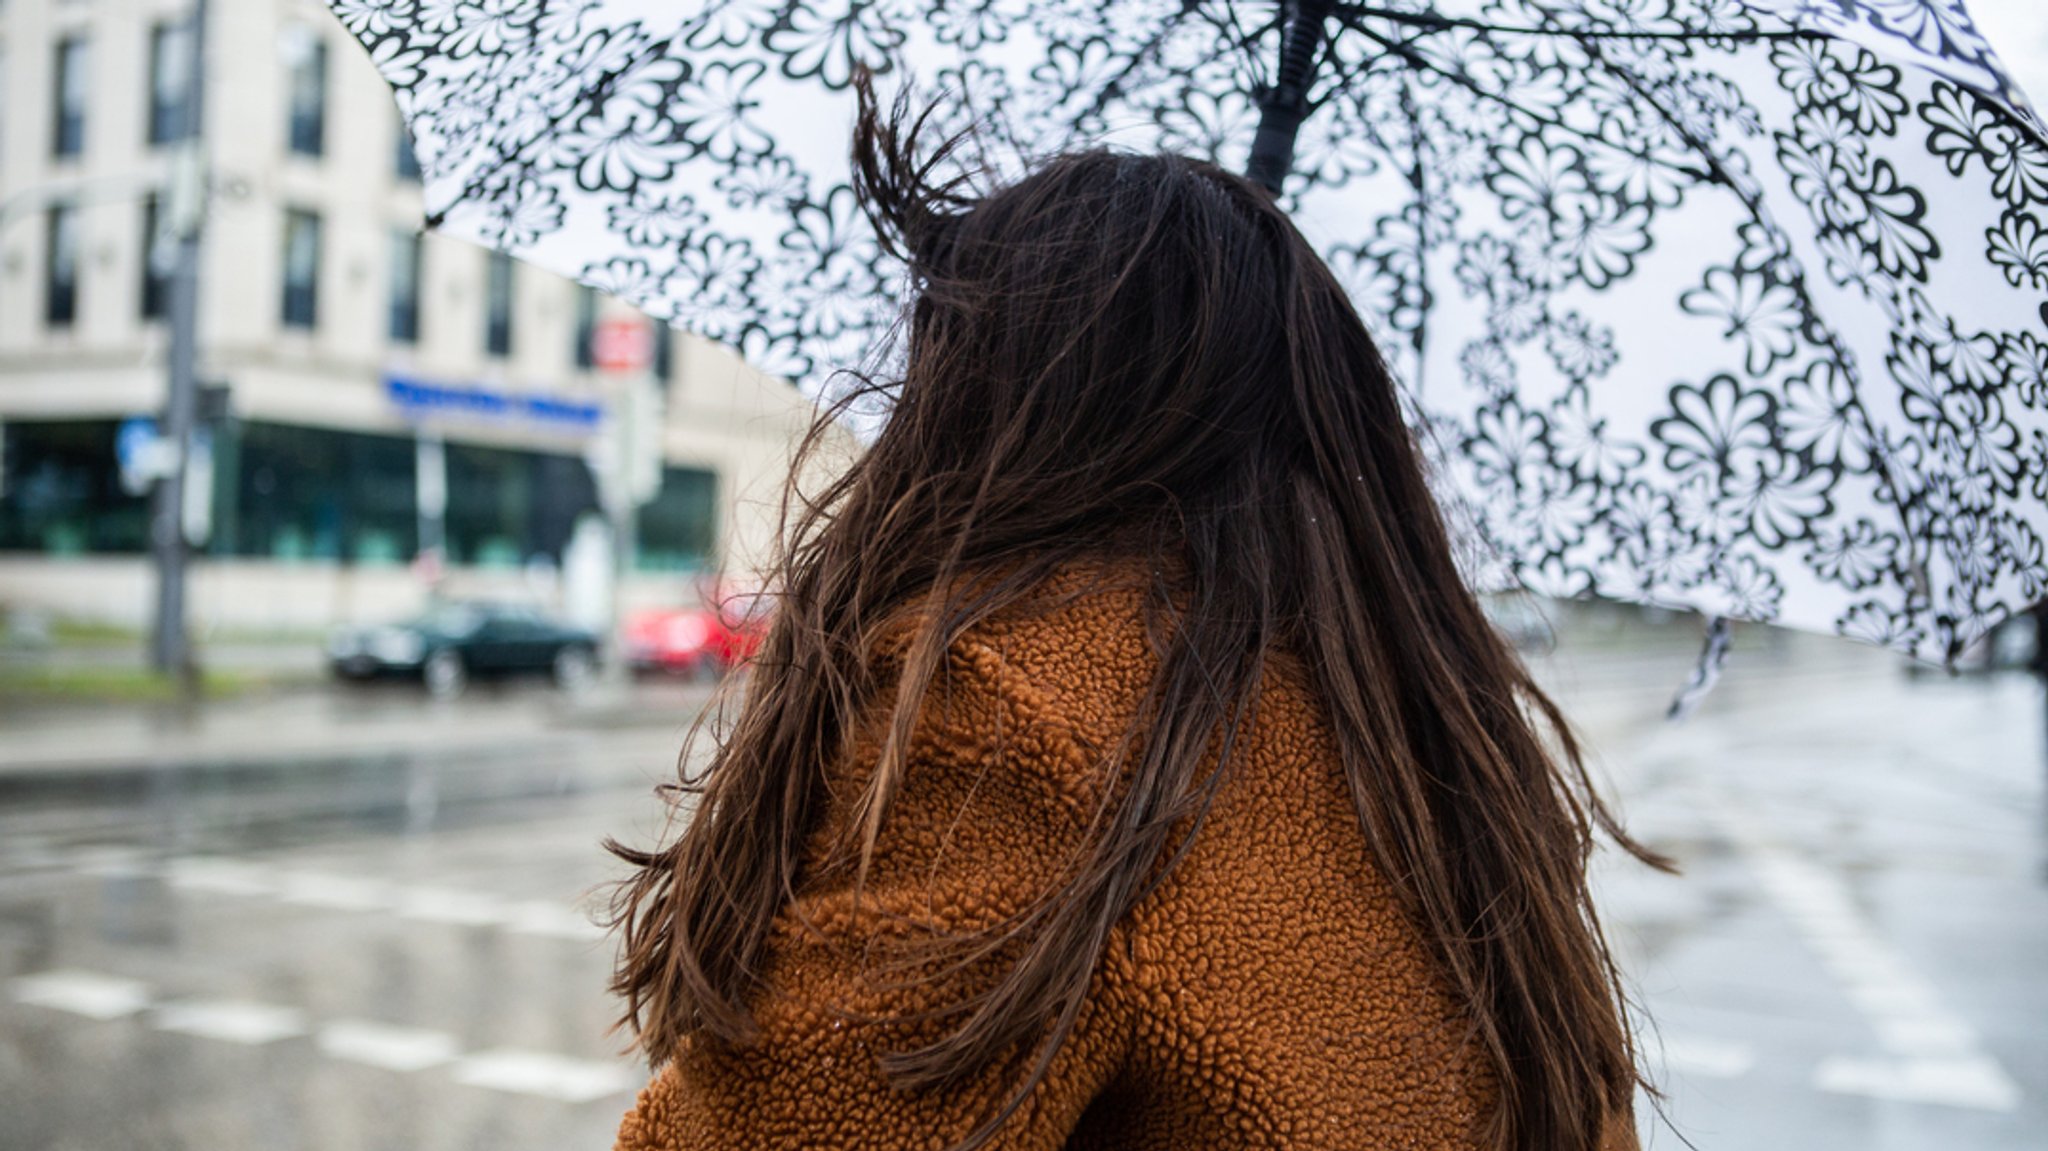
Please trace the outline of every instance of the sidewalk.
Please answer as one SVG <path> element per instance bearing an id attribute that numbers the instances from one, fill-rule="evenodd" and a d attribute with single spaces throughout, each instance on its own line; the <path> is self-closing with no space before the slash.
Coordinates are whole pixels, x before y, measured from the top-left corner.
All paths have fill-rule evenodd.
<path id="1" fill-rule="evenodd" d="M 463 758 L 507 751 L 536 756 L 576 744 L 594 733 L 635 732 L 675 747 L 712 692 L 703 686 L 655 679 L 568 698 L 542 683 L 479 684 L 455 701 L 431 701 L 414 685 L 398 683 L 351 687 L 327 680 L 315 649 L 280 644 L 246 644 L 208 649 L 209 667 L 247 674 L 247 689 L 188 705 L 166 699 L 86 700 L 0 694 L 0 778 L 137 773 L 169 765 L 272 766 L 412 755 Z M 1527 654 L 1533 671 L 1591 743 L 1594 754 L 1663 725 L 1664 708 L 1692 670 L 1699 643 L 1695 624 L 1649 626 L 1632 620 L 1610 626 L 1582 617 L 1565 625 L 1556 650 Z M 1851 675 L 1897 675 L 1898 661 L 1886 654 L 1823 638 L 1754 627 L 1740 629 L 1713 706 Z M 34 658 L 42 666 L 140 668 L 140 655 L 132 646 L 51 649 Z M 0 650 L 0 668 L 32 666 L 24 652 Z"/>
<path id="2" fill-rule="evenodd" d="M 655 682 L 568 698 L 543 685 L 479 685 L 457 701 L 433 701 L 411 685 L 395 684 L 359 688 L 316 681 L 235 698 L 207 700 L 189 706 L 168 702 L 12 704 L 0 710 L 0 778 L 118 775 L 172 766 L 273 766 L 413 755 L 464 757 L 506 750 L 529 756 L 576 744 L 592 734 L 629 730 L 680 746 L 680 738 L 710 695 L 706 687 Z"/>

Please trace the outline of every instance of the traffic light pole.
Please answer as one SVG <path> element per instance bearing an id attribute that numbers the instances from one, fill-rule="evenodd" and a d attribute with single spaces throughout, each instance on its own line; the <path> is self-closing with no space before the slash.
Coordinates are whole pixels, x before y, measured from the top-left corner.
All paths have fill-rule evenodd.
<path id="1" fill-rule="evenodd" d="M 193 444 L 198 394 L 197 363 L 200 243 L 206 205 L 207 175 L 204 155 L 203 108 L 207 0 L 193 0 L 187 44 L 187 84 L 180 150 L 167 199 L 167 213 L 176 243 L 167 303 L 169 335 L 167 392 L 159 432 L 175 449 L 175 464 L 154 485 L 150 537 L 157 582 L 150 664 L 158 672 L 177 675 L 189 690 L 197 685 L 197 671 L 187 629 L 187 572 L 190 548 L 185 532 L 184 509 Z"/>

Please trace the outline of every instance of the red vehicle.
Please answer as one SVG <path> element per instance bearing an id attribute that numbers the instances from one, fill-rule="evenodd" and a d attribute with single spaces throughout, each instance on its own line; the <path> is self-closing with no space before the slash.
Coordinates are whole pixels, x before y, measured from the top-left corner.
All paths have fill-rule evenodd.
<path id="1" fill-rule="evenodd" d="M 688 675 L 704 679 L 719 677 L 753 657 L 765 634 L 767 623 L 764 597 L 743 595 L 723 598 L 712 605 L 645 611 L 628 618 L 626 629 L 626 654 L 631 668 L 641 671 Z"/>

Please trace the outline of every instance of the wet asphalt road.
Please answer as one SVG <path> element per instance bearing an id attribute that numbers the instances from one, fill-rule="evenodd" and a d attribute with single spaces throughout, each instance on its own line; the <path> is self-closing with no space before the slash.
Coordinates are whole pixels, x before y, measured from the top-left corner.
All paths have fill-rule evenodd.
<path id="1" fill-rule="evenodd" d="M 647 841 L 661 822 L 648 785 L 669 771 L 681 720 L 480 751 L 367 755 L 288 767 L 266 763 L 0 781 L 0 1149 L 550 1149 L 605 1146 L 642 1073 L 609 1032 L 608 947 L 588 921 L 593 896 L 616 872 L 597 845 L 607 834 Z M 1646 1043 L 1667 1095 L 1663 1120 L 1644 1110 L 1645 1144 L 1657 1148 L 1846 1150 L 2048 1149 L 2048 886 L 2044 886 L 2042 694 L 2030 679 L 1907 677 L 1890 657 L 1814 640 L 1740 646 L 1726 681 L 1688 725 L 1667 728 L 1655 719 L 1690 654 L 1677 645 L 1585 638 L 1540 665 L 1590 738 L 1635 830 L 1687 868 L 1673 879 L 1603 856 L 1596 876 L 1613 937 L 1644 1010 Z"/>

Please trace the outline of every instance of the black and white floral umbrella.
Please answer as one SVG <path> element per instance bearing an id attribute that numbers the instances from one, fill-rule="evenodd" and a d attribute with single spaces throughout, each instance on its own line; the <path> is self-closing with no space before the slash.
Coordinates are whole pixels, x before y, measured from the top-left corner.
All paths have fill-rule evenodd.
<path id="1" fill-rule="evenodd" d="M 1957 0 L 1289 0 L 329 0 L 396 91 L 418 146 L 431 225 L 600 287 L 816 392 L 880 343 L 902 287 L 847 187 L 852 75 L 860 64 L 983 127 L 984 164 L 1014 172 L 1022 158 L 1095 143 L 1175 150 L 1243 167 L 1265 112 L 1260 162 L 1376 328 L 1436 452 L 1451 504 L 1496 562 L 1480 574 L 1555 595 L 1591 594 L 1840 633 L 1940 660 L 2048 590 L 2048 136 Z M 1297 58 L 1275 68 L 1290 35 Z"/>

